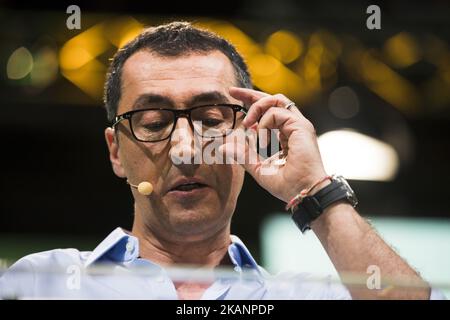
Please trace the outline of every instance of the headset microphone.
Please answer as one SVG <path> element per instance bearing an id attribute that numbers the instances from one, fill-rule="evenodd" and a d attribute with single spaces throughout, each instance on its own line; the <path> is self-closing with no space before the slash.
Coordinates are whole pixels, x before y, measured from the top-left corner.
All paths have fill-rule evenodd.
<path id="1" fill-rule="evenodd" d="M 127 183 L 132 187 L 138 190 L 139 193 L 146 196 L 150 195 L 153 191 L 153 186 L 150 182 L 146 181 L 143 181 L 141 182 L 137 185 L 135 185 L 131 183 L 127 180 Z"/>

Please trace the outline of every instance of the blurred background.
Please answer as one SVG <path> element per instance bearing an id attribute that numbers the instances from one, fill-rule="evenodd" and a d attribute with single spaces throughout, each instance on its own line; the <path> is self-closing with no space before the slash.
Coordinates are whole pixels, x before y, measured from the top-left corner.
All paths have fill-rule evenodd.
<path id="1" fill-rule="evenodd" d="M 104 78 L 109 59 L 125 43 L 141 31 L 143 27 L 181 19 L 190 21 L 216 32 L 233 42 L 245 57 L 257 88 L 270 93 L 282 93 L 294 100 L 316 127 L 321 150 L 328 173 L 339 173 L 348 178 L 360 201 L 359 212 L 371 220 L 388 242 L 429 280 L 450 283 L 450 167 L 450 3 L 446 1 L 355 1 L 233 0 L 209 4 L 124 1 L 116 4 L 101 0 L 26 4 L 13 1 L 0 1 L 0 134 L 2 138 L 0 162 L 0 262 L 6 265 L 29 253 L 55 248 L 74 247 L 89 251 L 117 226 L 131 229 L 133 217 L 132 197 L 128 185 L 112 173 L 103 134 L 107 122 L 101 99 Z M 283 209 L 284 205 L 247 177 L 233 221 L 232 232 L 243 240 L 259 262 L 273 272 L 289 269 L 322 273 L 335 272 L 313 233 L 302 236 Z M 366 27 L 367 7 L 376 3 L 381 9 L 381 30 L 371 30 Z M 68 30 L 66 8 L 74 3 L 81 8 L 81 30 Z"/>

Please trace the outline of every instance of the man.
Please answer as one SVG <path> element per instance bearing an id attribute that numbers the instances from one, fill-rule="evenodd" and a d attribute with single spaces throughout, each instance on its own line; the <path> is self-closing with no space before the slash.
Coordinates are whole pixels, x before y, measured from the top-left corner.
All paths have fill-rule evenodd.
<path id="1" fill-rule="evenodd" d="M 74 249 L 56 250 L 30 255 L 19 260 L 1 279 L 0 286 L 3 295 L 15 294 L 21 297 L 194 299 L 314 299 L 379 298 L 424 299 L 441 297 L 431 290 L 415 271 L 384 242 L 364 219 L 354 210 L 350 189 L 342 179 L 331 178 L 325 173 L 318 147 L 314 128 L 289 99 L 281 94 L 271 95 L 251 89 L 251 81 L 244 61 L 231 44 L 216 35 L 196 28 L 187 23 L 175 22 L 146 30 L 116 54 L 111 64 L 105 87 L 105 102 L 109 119 L 113 125 L 104 132 L 114 173 L 129 182 L 135 202 L 135 216 L 132 232 L 117 228 L 91 252 L 80 252 Z M 245 171 L 274 196 L 286 202 L 293 212 L 296 222 L 303 231 L 312 228 L 340 274 L 352 273 L 365 274 L 369 265 L 378 265 L 382 278 L 401 277 L 416 286 L 415 290 L 393 287 L 372 290 L 362 287 L 347 287 L 328 282 L 316 283 L 299 274 L 273 280 L 256 263 L 241 241 L 230 234 L 230 223 L 243 182 Z M 239 154 L 251 155 L 255 152 L 248 143 L 240 144 L 229 138 L 239 130 L 278 129 L 283 162 L 277 164 L 261 160 L 230 164 L 195 162 L 198 153 L 216 140 L 225 139 L 216 152 L 236 160 Z M 172 279 L 166 270 L 176 265 L 194 265 L 204 267 L 207 281 Z M 242 277 L 217 279 L 213 271 L 223 266 L 232 266 L 236 275 L 247 272 L 253 275 L 247 282 Z M 97 276 L 89 271 L 107 265 L 111 274 Z M 132 272 L 137 269 L 151 271 L 154 276 L 146 277 Z M 264 174 L 263 166 L 274 166 L 277 174 Z M 200 148 L 195 146 L 198 137 L 202 137 Z M 315 200 L 319 211 L 310 206 Z"/>

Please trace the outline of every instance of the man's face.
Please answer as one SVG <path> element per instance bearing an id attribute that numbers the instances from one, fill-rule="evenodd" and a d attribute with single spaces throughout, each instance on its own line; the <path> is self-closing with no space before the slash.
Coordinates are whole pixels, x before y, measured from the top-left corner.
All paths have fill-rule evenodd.
<path id="1" fill-rule="evenodd" d="M 212 164 L 187 164 L 175 165 L 170 157 L 184 151 L 194 153 L 194 134 L 186 118 L 178 118 L 175 132 L 170 139 L 152 143 L 139 142 L 132 137 L 128 121 L 123 121 L 116 127 L 117 135 L 115 139 L 113 129 L 106 129 L 106 137 L 114 170 L 117 175 L 126 178 L 133 184 L 138 184 L 142 181 L 150 181 L 155 189 L 150 196 L 143 196 L 133 189 L 137 219 L 158 236 L 171 240 L 199 240 L 207 238 L 221 230 L 228 228 L 244 178 L 244 170 L 238 165 Z M 155 107 L 185 109 L 205 104 L 226 103 L 243 104 L 229 95 L 228 88 L 237 84 L 233 67 L 227 57 L 219 51 L 175 57 L 164 57 L 143 50 L 134 54 L 128 59 L 123 67 L 121 97 L 117 115 L 131 110 Z M 186 191 L 176 187 L 180 179 L 189 179 L 194 178 L 202 182 L 205 186 Z M 183 137 L 177 136 L 177 132 L 183 133 Z M 203 147 L 209 142 L 202 142 Z"/>

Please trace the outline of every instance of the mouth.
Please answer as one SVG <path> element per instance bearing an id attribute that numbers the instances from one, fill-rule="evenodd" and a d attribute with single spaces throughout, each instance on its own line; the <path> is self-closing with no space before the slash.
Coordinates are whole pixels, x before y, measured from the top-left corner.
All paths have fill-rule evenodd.
<path id="1" fill-rule="evenodd" d="M 209 186 L 199 179 L 193 178 L 183 178 L 178 180 L 174 183 L 172 188 L 166 193 L 175 200 L 175 202 L 187 203 L 191 203 L 195 202 L 200 201 L 206 197 L 212 190 Z"/>
<path id="2" fill-rule="evenodd" d="M 167 193 L 174 195 L 185 195 L 185 196 L 203 193 L 205 191 L 209 189 L 209 185 L 205 182 L 203 178 L 197 177 L 180 177 L 173 181 L 169 187 Z"/>
<path id="3" fill-rule="evenodd" d="M 180 184 L 169 190 L 169 192 L 175 191 L 179 191 L 186 192 L 192 191 L 197 189 L 206 188 L 207 186 L 206 184 L 194 182 L 187 182 L 189 183 L 184 183 Z"/>

